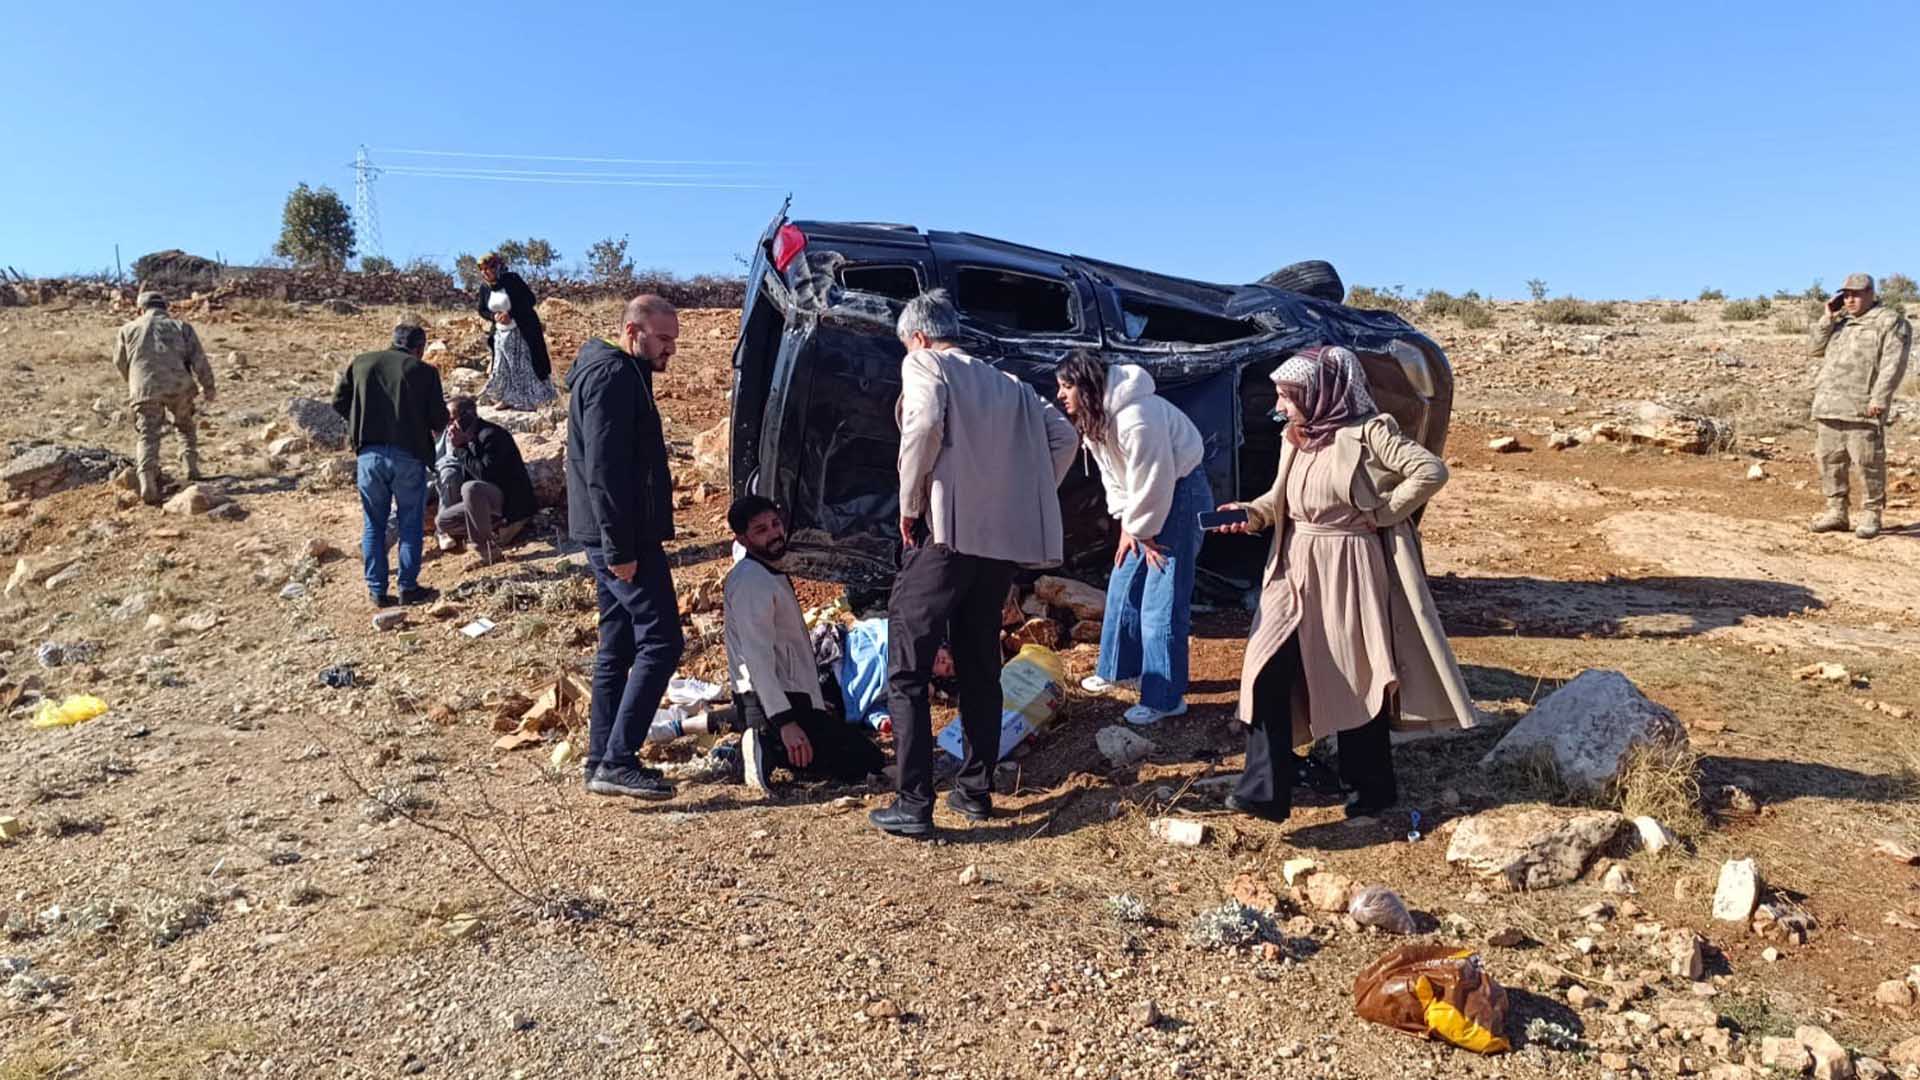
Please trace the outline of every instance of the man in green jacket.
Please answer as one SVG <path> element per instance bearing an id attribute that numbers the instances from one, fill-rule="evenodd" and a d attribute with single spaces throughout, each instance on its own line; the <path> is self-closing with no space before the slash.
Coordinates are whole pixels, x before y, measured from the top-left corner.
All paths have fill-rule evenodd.
<path id="1" fill-rule="evenodd" d="M 1909 355 L 1911 331 L 1906 317 L 1878 302 L 1872 277 L 1864 273 L 1851 274 L 1811 330 L 1811 353 L 1824 359 L 1817 377 L 1812 412 L 1816 427 L 1816 455 L 1827 509 L 1810 524 L 1815 533 L 1842 531 L 1849 527 L 1849 465 L 1859 466 L 1863 484 L 1862 513 L 1853 533 L 1866 540 L 1879 535 L 1885 503 L 1885 431 L 1893 396 L 1903 376 Z"/>
<path id="2" fill-rule="evenodd" d="M 387 532 L 390 510 L 396 513 L 399 529 L 399 603 L 410 605 L 429 603 L 438 593 L 418 584 L 422 555 L 428 466 L 434 459 L 434 438 L 448 426 L 448 414 L 438 371 L 422 361 L 427 333 L 417 321 L 404 321 L 393 330 L 393 348 L 358 355 L 338 379 L 332 405 L 348 422 L 348 437 L 357 457 L 357 485 L 363 508 L 363 565 L 371 599 L 377 607 L 389 607 L 396 601 L 388 591 Z"/>

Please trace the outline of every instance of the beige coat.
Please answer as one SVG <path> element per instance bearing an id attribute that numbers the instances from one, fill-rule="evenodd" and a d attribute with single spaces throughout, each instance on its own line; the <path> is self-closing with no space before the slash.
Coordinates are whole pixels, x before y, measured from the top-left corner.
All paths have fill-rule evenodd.
<path id="1" fill-rule="evenodd" d="M 1380 414 L 1339 431 L 1332 446 L 1337 474 L 1351 475 L 1349 502 L 1358 510 L 1370 514 L 1380 530 L 1392 591 L 1389 609 L 1394 628 L 1393 650 L 1399 682 L 1400 715 L 1393 724 L 1398 730 L 1474 726 L 1476 718 L 1470 695 L 1448 642 L 1428 586 L 1418 535 L 1409 518 L 1448 481 L 1444 463 L 1402 432 L 1391 416 Z M 1246 504 L 1250 529 L 1275 531 L 1262 581 L 1261 609 L 1267 609 L 1272 593 L 1287 588 L 1284 563 L 1289 525 L 1285 485 L 1297 451 L 1286 443 L 1272 488 L 1264 495 Z M 1257 611 L 1245 653 L 1239 703 L 1239 719 L 1252 722 L 1254 680 L 1285 643 L 1284 627 L 1267 626 Z M 1295 746 L 1311 741 L 1303 709 L 1293 709 Z"/>
<path id="2" fill-rule="evenodd" d="M 1027 384 L 956 348 L 912 350 L 902 362 L 902 391 L 895 410 L 901 434 L 898 462 L 901 516 L 926 521 L 933 542 L 962 554 L 1038 568 L 1057 566 L 1063 560 L 1063 531 L 1057 488 L 1071 469 L 1078 442 L 1077 433 L 1065 417 Z"/>

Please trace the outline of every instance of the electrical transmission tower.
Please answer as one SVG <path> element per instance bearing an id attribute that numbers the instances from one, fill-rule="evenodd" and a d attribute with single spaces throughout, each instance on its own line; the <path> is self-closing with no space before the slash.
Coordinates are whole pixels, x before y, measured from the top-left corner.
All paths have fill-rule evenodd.
<path id="1" fill-rule="evenodd" d="M 377 207 L 371 185 L 379 176 L 381 171 L 371 163 L 364 143 L 357 150 L 354 166 L 356 178 L 355 193 L 355 223 L 359 249 L 362 257 L 369 255 L 384 257 Z"/>

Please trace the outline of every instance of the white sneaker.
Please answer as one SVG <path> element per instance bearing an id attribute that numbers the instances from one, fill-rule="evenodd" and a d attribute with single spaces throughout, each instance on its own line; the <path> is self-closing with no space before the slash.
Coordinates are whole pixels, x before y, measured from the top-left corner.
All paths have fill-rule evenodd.
<path id="1" fill-rule="evenodd" d="M 770 794 L 768 781 L 769 770 L 761 731 L 755 727 L 750 727 L 742 734 L 741 747 L 745 783 L 753 790 L 763 794 Z"/>
<path id="2" fill-rule="evenodd" d="M 1134 726 L 1151 726 L 1164 717 L 1175 717 L 1183 715 L 1187 712 L 1187 703 L 1183 700 L 1171 710 L 1162 711 L 1143 705 L 1137 705 L 1130 708 L 1123 715 L 1125 722 Z"/>
<path id="3" fill-rule="evenodd" d="M 1105 694 L 1117 689 L 1136 690 L 1139 684 L 1139 679 L 1132 679 L 1109 681 L 1097 675 L 1091 675 L 1082 679 L 1080 685 L 1083 690 L 1092 694 Z"/>

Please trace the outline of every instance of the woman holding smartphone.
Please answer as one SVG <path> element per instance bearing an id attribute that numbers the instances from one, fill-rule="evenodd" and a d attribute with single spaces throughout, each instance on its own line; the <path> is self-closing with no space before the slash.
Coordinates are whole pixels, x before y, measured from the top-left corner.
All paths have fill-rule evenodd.
<path id="1" fill-rule="evenodd" d="M 1091 350 L 1075 350 L 1057 369 L 1058 399 L 1100 471 L 1109 513 L 1120 522 L 1120 537 L 1108 591 L 1096 673 L 1081 682 L 1084 689 L 1098 694 L 1137 679 L 1141 700 L 1124 714 L 1128 724 L 1145 725 L 1185 713 L 1189 666 L 1190 605 L 1197 556 L 1203 539 L 1197 518 L 1213 501 L 1203 466 L 1204 443 L 1196 426 L 1176 407 L 1155 393 L 1156 385 L 1147 370 L 1131 365 L 1108 366 Z"/>
<path id="2" fill-rule="evenodd" d="M 1428 591 L 1418 538 L 1409 518 L 1447 482 L 1447 467 L 1376 408 L 1357 355 L 1342 346 L 1308 348 L 1283 362 L 1272 376 L 1286 424 L 1282 454 L 1273 488 L 1258 499 L 1219 508 L 1247 512 L 1246 522 L 1222 526 L 1224 532 L 1275 532 L 1243 666 L 1239 718 L 1248 725 L 1245 767 L 1229 808 L 1278 822 L 1290 814 L 1293 767 L 1288 749 L 1331 734 L 1337 739 L 1340 777 L 1354 792 L 1346 807 L 1350 818 L 1378 813 L 1398 801 L 1397 783 L 1391 758 L 1390 726 L 1402 707 L 1429 720 L 1473 726 L 1473 706 Z"/>

